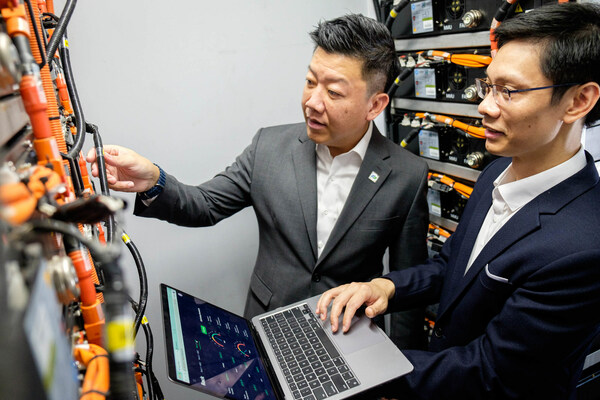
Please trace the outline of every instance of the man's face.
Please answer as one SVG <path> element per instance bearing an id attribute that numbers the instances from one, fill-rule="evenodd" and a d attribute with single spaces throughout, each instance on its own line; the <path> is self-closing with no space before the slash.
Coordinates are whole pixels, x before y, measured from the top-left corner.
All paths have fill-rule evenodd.
<path id="1" fill-rule="evenodd" d="M 552 88 L 511 94 L 510 102 L 500 101 L 501 94 L 497 93 L 500 105 L 496 103 L 491 92 L 480 103 L 478 110 L 483 116 L 483 125 L 485 126 L 486 148 L 492 154 L 513 158 L 513 163 L 524 165 L 533 173 L 555 165 L 565 160 L 565 136 L 561 129 L 567 95 L 557 104 L 551 105 Z M 539 46 L 523 41 L 516 40 L 506 44 L 500 49 L 487 69 L 488 80 L 493 84 L 502 85 L 510 89 L 523 89 L 553 85 L 553 82 L 544 76 L 540 68 Z"/>
<path id="2" fill-rule="evenodd" d="M 367 83 L 361 75 L 362 61 L 344 55 L 328 53 L 318 47 L 314 53 L 307 72 L 302 98 L 302 106 L 309 138 L 316 143 L 327 145 L 333 156 L 349 151 L 359 142 L 368 127 L 368 122 L 376 117 L 372 113 L 373 106 L 373 100 L 376 95 L 368 96 Z"/>

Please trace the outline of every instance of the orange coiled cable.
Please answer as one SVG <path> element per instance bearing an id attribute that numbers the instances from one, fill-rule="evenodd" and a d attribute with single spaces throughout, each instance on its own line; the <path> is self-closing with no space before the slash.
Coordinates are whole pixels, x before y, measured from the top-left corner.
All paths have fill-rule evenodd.
<path id="1" fill-rule="evenodd" d="M 92 268 L 91 271 L 92 279 L 93 283 L 98 285 L 100 284 L 98 276 L 95 268 Z M 102 303 L 104 302 L 103 294 L 101 292 L 97 292 L 96 294 L 96 298 Z M 85 235 L 85 230 L 83 224 L 78 224 L 78 228 L 81 233 Z M 90 253 L 88 252 L 87 251 L 88 258 L 90 265 L 94 266 L 94 263 Z"/>
<path id="2" fill-rule="evenodd" d="M 450 187 L 460 194 L 467 198 L 472 194 L 473 188 L 469 186 L 456 181 L 449 177 L 443 174 L 433 173 L 435 172 L 429 172 L 428 179 L 434 178 L 441 183 Z"/>
<path id="3" fill-rule="evenodd" d="M 40 71 L 44 91 L 47 100 L 48 106 L 46 111 L 49 119 L 52 133 L 57 143 L 60 152 L 66 155 L 67 151 L 66 143 L 61 125 L 58 104 L 56 98 L 54 86 L 50 73 L 48 62 Z M 42 31 L 39 22 L 40 11 L 39 9 L 38 0 L 31 0 L 34 13 L 33 21 L 29 20 L 30 30 L 30 37 L 35 37 L 33 24 L 36 24 L 38 31 Z M 43 58 L 35 41 L 30 41 L 30 45 L 32 54 L 37 63 L 40 64 Z M 67 171 L 71 171 L 67 160 L 63 160 L 63 164 Z"/>
<path id="4" fill-rule="evenodd" d="M 104 400 L 108 395 L 110 384 L 110 376 L 108 352 L 100 346 L 92 344 L 80 344 L 75 346 L 74 351 L 74 358 L 86 367 L 86 371 L 81 389 L 81 395 L 80 400 Z"/>
<path id="5" fill-rule="evenodd" d="M 455 127 L 476 138 L 485 139 L 485 128 L 481 127 L 478 127 L 464 123 L 453 118 L 447 116 L 428 113 L 416 113 L 415 116 L 422 119 L 426 118 Z"/>
<path id="6" fill-rule="evenodd" d="M 447 52 L 435 50 L 427 50 L 429 51 L 420 52 L 424 57 L 429 58 L 441 60 L 446 60 L 452 63 L 459 65 L 476 68 L 486 67 L 492 62 L 492 57 L 483 55 L 475 54 L 454 54 Z"/>
<path id="7" fill-rule="evenodd" d="M 429 224 L 429 233 L 446 238 L 446 239 L 450 237 L 451 233 L 440 227 L 434 224 L 430 223 Z"/>
<path id="8" fill-rule="evenodd" d="M 95 269 L 91 263 L 91 259 L 86 258 L 84 247 L 80 246 L 67 254 L 71 259 L 79 281 L 81 306 L 80 306 L 87 338 L 88 342 L 98 345 L 103 345 L 104 341 L 105 318 L 101 303 L 97 296 L 93 280 L 93 275 L 95 275 Z"/>

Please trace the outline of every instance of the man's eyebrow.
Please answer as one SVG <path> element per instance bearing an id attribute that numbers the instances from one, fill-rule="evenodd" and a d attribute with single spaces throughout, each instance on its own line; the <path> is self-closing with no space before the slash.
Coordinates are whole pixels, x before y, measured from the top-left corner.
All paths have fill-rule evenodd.
<path id="1" fill-rule="evenodd" d="M 333 83 L 341 83 L 346 85 L 350 85 L 349 84 L 348 80 L 342 77 L 338 78 L 325 78 L 326 81 Z M 309 64 L 308 69 L 314 76 L 317 76 L 317 73 L 312 69 L 310 65 Z"/>

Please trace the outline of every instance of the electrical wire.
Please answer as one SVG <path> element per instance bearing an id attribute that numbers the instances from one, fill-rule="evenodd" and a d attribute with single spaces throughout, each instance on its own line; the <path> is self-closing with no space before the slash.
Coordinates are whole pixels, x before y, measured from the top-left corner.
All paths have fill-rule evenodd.
<path id="1" fill-rule="evenodd" d="M 408 78 L 412 73 L 414 68 L 410 67 L 404 67 L 394 81 L 390 87 L 387 92 L 388 97 L 392 98 L 395 92 L 402 82 Z"/>
<path id="2" fill-rule="evenodd" d="M 476 138 L 485 139 L 485 128 L 472 125 L 464 123 L 448 116 L 428 113 L 415 113 L 416 117 L 421 118 L 426 118 L 430 120 L 439 122 L 456 128 Z"/>
<path id="3" fill-rule="evenodd" d="M 510 9 L 514 4 L 518 3 L 518 0 L 505 0 L 496 12 L 490 26 L 490 34 L 489 36 L 490 40 L 491 56 L 494 57 L 498 49 L 497 41 L 495 35 L 495 31 L 498 26 L 505 20 L 508 14 Z"/>
<path id="4" fill-rule="evenodd" d="M 150 323 L 144 318 L 142 325 L 146 341 L 146 355 L 145 364 L 146 366 L 144 371 L 150 395 L 148 398 L 152 400 L 156 399 L 163 400 L 164 396 L 162 390 L 153 370 L 153 355 L 154 339 Z M 137 312 L 139 308 L 137 303 L 129 296 L 129 301 L 131 304 L 134 311 Z"/>
<path id="5" fill-rule="evenodd" d="M 138 270 L 138 274 L 140 282 L 140 293 L 138 305 L 134 322 L 134 338 L 136 337 L 143 317 L 146 309 L 148 293 L 148 287 L 146 270 L 141 256 L 136 246 L 126 232 L 122 231 L 121 237 L 123 241 L 133 257 Z"/>
<path id="6" fill-rule="evenodd" d="M 472 195 L 473 188 L 469 186 L 456 181 L 446 175 L 433 172 L 429 172 L 428 179 L 433 181 L 438 182 L 447 186 L 454 190 L 466 198 L 470 198 L 471 193 Z"/>
<path id="7" fill-rule="evenodd" d="M 398 4 L 391 9 L 385 23 L 386 27 L 391 31 L 391 29 L 396 18 L 400 11 L 408 5 L 410 1 L 408 0 L 401 0 Z"/>
<path id="8" fill-rule="evenodd" d="M 23 240 L 31 236 L 35 238 L 36 231 L 52 233 L 56 232 L 71 236 L 86 246 L 94 258 L 102 264 L 109 264 L 114 262 L 118 256 L 118 251 L 112 246 L 106 246 L 100 245 L 97 241 L 85 236 L 79 231 L 77 227 L 72 224 L 48 218 L 32 220 L 14 228 L 7 236 L 10 241 Z"/>
<path id="9" fill-rule="evenodd" d="M 455 54 L 447 52 L 435 50 L 429 50 L 421 52 L 417 53 L 420 54 L 425 58 L 433 60 L 445 60 L 450 62 L 454 64 L 468 67 L 477 68 L 487 67 L 492 61 L 492 57 L 484 55 L 476 54 Z"/>
<path id="10" fill-rule="evenodd" d="M 41 60 L 39 64 L 38 62 L 38 66 L 41 70 L 46 64 L 47 60 L 45 56 L 45 53 L 43 49 L 42 40 L 36 24 L 37 23 L 33 23 L 35 16 L 34 10 L 30 0 L 25 0 L 29 14 L 31 20 L 36 41 L 41 56 Z"/>
<path id="11" fill-rule="evenodd" d="M 85 134 L 87 130 L 84 115 L 72 71 L 70 57 L 70 53 L 68 48 L 62 40 L 59 47 L 59 52 L 62 62 L 62 66 L 69 95 L 73 109 L 75 118 L 76 132 L 77 133 L 73 147 L 69 150 L 68 155 L 74 159 L 78 157 L 80 152 L 83 147 L 85 139 Z M 64 34 L 66 40 L 66 31 Z"/>
<path id="12" fill-rule="evenodd" d="M 86 132 L 92 133 L 95 147 L 98 170 L 98 177 L 100 184 L 102 195 L 110 196 L 107 177 L 106 174 L 106 166 L 104 157 L 102 140 L 97 125 L 86 123 Z M 111 215 L 106 221 L 106 235 L 108 242 L 112 242 L 114 236 L 115 226 L 114 218 Z"/>
<path id="13" fill-rule="evenodd" d="M 447 231 L 439 226 L 429 222 L 428 233 L 432 234 L 436 236 L 440 236 L 447 239 L 451 236 L 451 233 Z"/>
<path id="14" fill-rule="evenodd" d="M 46 56 L 49 60 L 53 59 L 60 42 L 63 40 L 63 35 L 70 20 L 76 5 L 77 0 L 67 0 L 62 12 L 59 20 L 53 34 L 50 39 L 46 47 Z"/>

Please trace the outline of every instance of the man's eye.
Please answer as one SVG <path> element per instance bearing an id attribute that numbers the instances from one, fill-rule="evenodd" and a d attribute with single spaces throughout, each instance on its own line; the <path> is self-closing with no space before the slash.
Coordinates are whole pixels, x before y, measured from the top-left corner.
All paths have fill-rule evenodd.
<path id="1" fill-rule="evenodd" d="M 342 95 L 334 91 L 330 90 L 328 90 L 328 93 L 333 97 L 339 97 Z"/>

